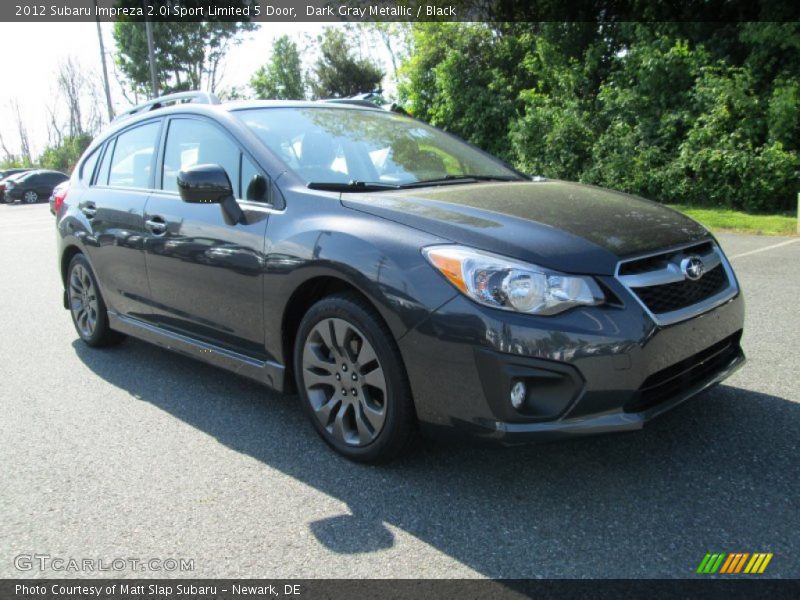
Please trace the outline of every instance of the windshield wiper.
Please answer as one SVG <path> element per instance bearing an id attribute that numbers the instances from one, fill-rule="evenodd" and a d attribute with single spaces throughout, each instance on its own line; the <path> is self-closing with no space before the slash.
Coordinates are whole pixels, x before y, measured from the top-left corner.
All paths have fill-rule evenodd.
<path id="1" fill-rule="evenodd" d="M 467 183 L 473 183 L 491 181 L 524 181 L 524 179 L 518 176 L 486 175 L 447 175 L 446 177 L 413 182 L 404 184 L 398 187 L 405 188 L 409 188 L 442 185 L 447 185 Z"/>
<path id="2" fill-rule="evenodd" d="M 381 182 L 370 182 L 353 180 L 347 183 L 335 182 L 311 182 L 306 185 L 310 189 L 326 191 L 353 192 L 366 192 L 393 189 L 400 189 L 400 185 Z"/>
<path id="3" fill-rule="evenodd" d="M 311 182 L 307 184 L 308 188 L 316 190 L 346 192 L 366 192 L 397 189 L 403 189 L 442 185 L 451 185 L 492 181 L 526 181 L 518 176 L 488 175 L 447 175 L 447 177 L 397 184 L 382 182 L 353 180 L 349 182 Z"/>

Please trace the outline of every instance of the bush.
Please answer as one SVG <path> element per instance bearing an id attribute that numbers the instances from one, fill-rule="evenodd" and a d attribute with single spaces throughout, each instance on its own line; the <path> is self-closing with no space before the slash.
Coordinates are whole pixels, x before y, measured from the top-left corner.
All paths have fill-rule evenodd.
<path id="1" fill-rule="evenodd" d="M 69 136 L 65 137 L 60 145 L 48 147 L 44 151 L 40 157 L 39 161 L 42 168 L 55 170 L 70 174 L 83 153 L 90 144 L 92 140 L 92 136 L 88 134 L 82 134 L 75 136 Z"/>
<path id="2" fill-rule="evenodd" d="M 401 89 L 416 116 L 450 130 L 529 173 L 598 184 L 662 202 L 769 212 L 790 210 L 800 189 L 800 24 L 645 24 L 519 23 L 512 25 L 432 23 L 415 26 L 410 56 L 401 71 L 405 76 Z"/>

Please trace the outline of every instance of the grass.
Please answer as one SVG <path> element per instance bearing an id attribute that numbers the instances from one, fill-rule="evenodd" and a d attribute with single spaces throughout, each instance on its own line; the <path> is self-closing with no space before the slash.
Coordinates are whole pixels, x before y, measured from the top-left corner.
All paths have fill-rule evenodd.
<path id="1" fill-rule="evenodd" d="M 763 235 L 797 235 L 797 217 L 785 214 L 769 215 L 755 215 L 729 209 L 703 208 L 692 207 L 681 205 L 670 205 L 671 207 L 684 213 L 710 229 L 740 232 Z"/>

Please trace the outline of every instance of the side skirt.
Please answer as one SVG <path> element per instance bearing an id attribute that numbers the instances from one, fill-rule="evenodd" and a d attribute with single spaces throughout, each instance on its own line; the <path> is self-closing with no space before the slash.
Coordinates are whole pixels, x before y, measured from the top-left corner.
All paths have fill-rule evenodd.
<path id="1" fill-rule="evenodd" d="M 260 361 L 239 353 L 155 326 L 140 320 L 108 311 L 109 323 L 111 328 L 139 339 L 202 361 L 254 380 L 280 392 L 284 391 L 284 366 L 272 361 Z"/>

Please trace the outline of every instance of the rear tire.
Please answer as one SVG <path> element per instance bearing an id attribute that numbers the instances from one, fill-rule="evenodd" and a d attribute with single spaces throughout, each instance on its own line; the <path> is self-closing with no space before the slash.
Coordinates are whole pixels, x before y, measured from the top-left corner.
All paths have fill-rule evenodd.
<path id="1" fill-rule="evenodd" d="M 303 406 L 318 433 L 328 445 L 350 460 L 374 464 L 388 461 L 407 451 L 415 435 L 416 421 L 410 388 L 400 354 L 388 329 L 371 306 L 354 294 L 342 294 L 325 298 L 311 307 L 300 323 L 294 350 L 294 369 L 297 386 Z"/>
<path id="2" fill-rule="evenodd" d="M 33 190 L 30 190 L 24 193 L 23 198 L 24 202 L 28 204 L 33 204 L 39 202 L 39 196 L 37 192 Z"/>
<path id="3" fill-rule="evenodd" d="M 74 256 L 68 266 L 66 284 L 71 316 L 76 330 L 82 341 L 92 347 L 102 347 L 120 343 L 126 336 L 110 328 L 106 307 L 90 265 L 84 255 L 79 253 Z"/>

